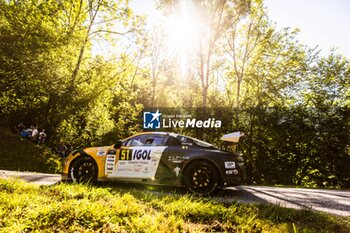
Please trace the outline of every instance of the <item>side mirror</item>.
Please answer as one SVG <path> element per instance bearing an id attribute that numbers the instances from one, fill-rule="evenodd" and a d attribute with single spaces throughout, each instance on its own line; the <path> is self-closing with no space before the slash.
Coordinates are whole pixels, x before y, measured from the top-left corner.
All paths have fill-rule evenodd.
<path id="1" fill-rule="evenodd" d="M 120 149 L 120 148 L 122 145 L 122 141 L 120 140 L 118 141 L 114 144 L 114 149 Z"/>

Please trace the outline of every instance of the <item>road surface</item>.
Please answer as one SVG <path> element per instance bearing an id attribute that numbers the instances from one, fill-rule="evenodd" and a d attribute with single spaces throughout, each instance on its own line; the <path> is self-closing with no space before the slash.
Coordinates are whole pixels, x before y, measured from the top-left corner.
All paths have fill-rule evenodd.
<path id="1" fill-rule="evenodd" d="M 275 204 L 289 208 L 301 209 L 305 208 L 317 211 L 321 211 L 342 216 L 350 216 L 350 191 L 317 189 L 293 188 L 286 188 L 263 186 L 250 186 L 244 185 L 242 186 L 226 188 L 220 197 L 215 197 L 218 201 L 229 202 L 236 201 L 240 203 L 249 203 L 254 202 L 258 203 Z M 42 185 L 52 185 L 58 183 L 60 180 L 60 175 L 54 174 L 35 173 L 0 170 L 0 178 L 17 177 L 31 183 Z"/>
<path id="2" fill-rule="evenodd" d="M 0 170 L 0 178 L 11 178 L 9 177 L 19 178 L 31 183 L 42 185 L 52 185 L 58 183 L 61 179 L 60 175 L 56 174 L 35 173 L 33 172 L 24 172 L 14 171 Z"/>

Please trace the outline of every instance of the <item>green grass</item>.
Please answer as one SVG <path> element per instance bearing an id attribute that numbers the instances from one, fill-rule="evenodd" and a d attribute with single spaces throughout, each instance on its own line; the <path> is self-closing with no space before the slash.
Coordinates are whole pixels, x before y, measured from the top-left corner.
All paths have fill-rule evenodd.
<path id="1" fill-rule="evenodd" d="M 47 148 L 38 146 L 32 142 L 28 140 L 22 140 L 19 136 L 12 133 L 8 130 L 4 128 L 0 128 L 0 169 L 10 170 L 14 170 L 50 173 L 60 173 L 62 169 L 60 156 L 54 154 Z"/>
<path id="2" fill-rule="evenodd" d="M 339 217 L 322 213 L 318 213 L 307 210 L 294 210 L 271 205 L 226 203 L 217 202 L 209 199 L 168 192 L 154 192 L 135 186 L 121 184 L 93 186 L 73 184 L 60 184 L 52 186 L 39 186 L 22 182 L 18 180 L 0 180 L 0 232 L 27 232 L 31 231 L 46 232 L 128 232 L 350 232 L 350 217 Z"/>

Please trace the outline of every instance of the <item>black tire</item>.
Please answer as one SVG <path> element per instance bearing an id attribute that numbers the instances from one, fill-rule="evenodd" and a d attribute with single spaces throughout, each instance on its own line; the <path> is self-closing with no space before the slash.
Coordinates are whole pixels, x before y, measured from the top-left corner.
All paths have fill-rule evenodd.
<path id="1" fill-rule="evenodd" d="M 189 164 L 185 169 L 184 174 L 184 183 L 187 188 L 193 193 L 197 195 L 204 196 L 210 195 L 212 193 L 218 188 L 219 180 L 219 174 L 217 170 L 213 164 L 209 162 L 205 161 L 194 161 Z"/>
<path id="2" fill-rule="evenodd" d="M 97 182 L 98 173 L 98 169 L 96 164 L 94 160 L 91 158 L 86 156 L 82 156 L 82 157 L 77 158 L 73 163 L 70 168 L 70 175 L 73 182 L 82 183 L 89 183 L 93 184 Z"/>

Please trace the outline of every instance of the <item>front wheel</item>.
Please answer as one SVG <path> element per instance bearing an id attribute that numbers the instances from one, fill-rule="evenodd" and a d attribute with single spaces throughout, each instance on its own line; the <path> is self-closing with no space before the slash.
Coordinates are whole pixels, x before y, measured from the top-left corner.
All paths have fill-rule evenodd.
<path id="1" fill-rule="evenodd" d="M 205 196 L 211 194 L 217 189 L 219 181 L 219 175 L 216 168 L 211 163 L 204 161 L 194 161 L 187 166 L 184 172 L 184 183 L 189 190 L 193 193 L 197 195 Z"/>
<path id="2" fill-rule="evenodd" d="M 70 175 L 73 181 L 73 182 L 82 183 L 96 183 L 98 174 L 98 170 L 97 166 L 95 162 L 92 158 L 84 156 L 83 156 L 74 161 L 70 169 Z"/>

